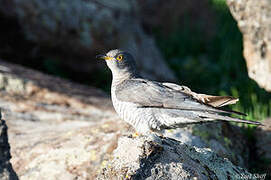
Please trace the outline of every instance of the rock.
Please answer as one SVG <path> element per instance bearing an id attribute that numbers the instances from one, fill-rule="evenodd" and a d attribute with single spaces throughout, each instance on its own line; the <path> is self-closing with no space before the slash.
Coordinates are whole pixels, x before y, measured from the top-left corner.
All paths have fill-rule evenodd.
<path id="1" fill-rule="evenodd" d="M 0 106 L 3 110 L 3 114 L 7 122 L 9 129 L 9 134 L 12 158 L 11 162 L 20 179 L 36 179 L 37 177 L 47 179 L 56 179 L 60 177 L 66 179 L 91 179 L 95 177 L 106 164 L 106 157 L 110 155 L 117 146 L 119 137 L 133 132 L 132 128 L 117 116 L 112 106 L 110 98 L 104 93 L 98 89 L 73 83 L 69 81 L 51 76 L 0 60 Z M 230 159 L 235 165 L 246 167 L 248 151 L 244 137 L 238 127 L 233 127 L 226 123 L 211 123 L 209 124 L 191 126 L 185 129 L 180 129 L 169 131 L 165 135 L 176 139 L 191 146 L 202 148 L 208 147 L 220 156 Z"/>
<path id="2" fill-rule="evenodd" d="M 246 60 L 248 71 L 249 77 L 255 80 L 259 85 L 261 87 L 268 91 L 271 91 L 271 28 L 271 24 L 270 20 L 271 16 L 271 4 L 269 0 L 254 1 L 244 0 L 237 0 L 239 1 L 231 0 L 227 0 L 227 3 L 233 16 L 236 20 L 238 24 L 239 28 L 243 35 L 243 43 L 244 49 L 243 53 Z"/>
<path id="3" fill-rule="evenodd" d="M 99 68 L 102 72 L 104 68 L 95 60 L 95 56 L 99 53 L 104 53 L 110 49 L 122 48 L 131 52 L 137 58 L 139 71 L 146 77 L 153 79 L 176 81 L 176 79 L 173 73 L 168 67 L 157 48 L 152 37 L 146 34 L 141 26 L 141 22 L 138 18 L 138 5 L 136 1 L 128 1 L 124 0 L 112 1 L 105 0 L 101 1 L 89 0 L 90 1 L 80 0 L 77 1 L 69 0 L 64 1 L 54 0 L 47 1 L 43 0 L 27 0 L 23 1 L 9 0 L 11 1 L 2 0 L 0 3 L 0 12 L 8 18 L 17 22 L 22 30 L 24 38 L 28 41 L 35 43 L 35 47 L 29 53 L 30 59 L 34 56 L 40 57 L 44 51 L 51 55 L 51 58 L 60 60 L 67 67 L 78 73 L 84 73 L 89 74 Z M 26 61 L 29 57 L 25 57 Z"/>
<path id="4" fill-rule="evenodd" d="M 97 89 L 72 83 L 68 81 L 43 74 L 23 67 L 0 61 L 0 82 L 1 86 L 0 101 L 0 106 L 3 110 L 3 114 L 9 127 L 9 138 L 12 158 L 11 162 L 20 179 L 93 179 L 103 162 L 103 157 L 113 151 L 117 144 L 118 136 L 125 132 L 129 132 L 129 127 L 122 121 L 118 117 L 114 111 L 109 97 L 101 91 Z"/>
<path id="5" fill-rule="evenodd" d="M 173 130 L 167 131 L 163 136 L 175 139 L 179 141 L 195 147 L 202 148 L 209 148 L 220 156 L 229 159 L 234 165 L 239 166 L 244 168 L 248 168 L 249 160 L 249 155 L 250 153 L 248 148 L 248 144 L 247 137 L 243 133 L 242 129 L 237 126 L 233 126 L 227 123 L 223 122 L 216 122 L 208 123 L 188 126 L 187 128 Z"/>
<path id="6" fill-rule="evenodd" d="M 17 180 L 18 178 L 12 167 L 11 163 L 9 162 L 11 157 L 10 152 L 10 147 L 8 142 L 7 127 L 4 120 L 1 119 L 1 111 L 0 113 L 0 179 L 3 180 Z"/>
<path id="7" fill-rule="evenodd" d="M 98 179 L 238 179 L 242 177 L 251 176 L 247 171 L 232 164 L 229 160 L 219 157 L 209 149 L 203 148 L 196 148 L 177 141 L 172 139 L 164 138 L 159 138 L 159 143 L 152 141 L 147 137 L 142 136 L 137 138 L 125 137 L 121 137 L 119 140 L 117 149 L 113 153 L 112 160 L 109 160 L 106 166 L 98 177 Z"/>
<path id="8" fill-rule="evenodd" d="M 171 34 L 172 32 L 176 31 L 176 28 L 180 28 L 188 30 L 194 30 L 199 27 L 201 31 L 205 36 L 201 38 L 209 38 L 214 35 L 214 28 L 215 14 L 212 10 L 210 4 L 208 0 L 203 0 L 199 1 L 195 0 L 184 0 L 180 1 L 176 0 L 170 0 L 166 1 L 160 0 L 137 0 L 139 7 L 139 16 L 142 23 L 145 31 L 151 34 L 155 28 L 157 29 L 166 36 Z M 190 23 L 187 22 L 187 19 L 189 19 Z"/>

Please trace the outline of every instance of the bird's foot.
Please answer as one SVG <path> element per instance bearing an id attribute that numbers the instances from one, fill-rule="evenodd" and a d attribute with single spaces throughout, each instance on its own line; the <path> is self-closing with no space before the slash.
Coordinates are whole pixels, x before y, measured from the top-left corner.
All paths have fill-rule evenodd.
<path id="1" fill-rule="evenodd" d="M 147 137 L 148 140 L 154 142 L 158 144 L 162 144 L 162 140 L 164 138 L 159 134 L 152 132 L 148 134 Z"/>
<path id="2" fill-rule="evenodd" d="M 136 138 L 140 136 L 141 134 L 137 132 L 136 132 L 132 134 L 132 138 Z"/>

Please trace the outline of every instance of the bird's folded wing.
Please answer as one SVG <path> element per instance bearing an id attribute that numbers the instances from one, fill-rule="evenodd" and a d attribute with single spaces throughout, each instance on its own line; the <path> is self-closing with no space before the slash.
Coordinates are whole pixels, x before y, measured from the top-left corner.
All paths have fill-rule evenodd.
<path id="1" fill-rule="evenodd" d="M 185 86 L 181 86 L 176 84 L 170 83 L 161 83 L 164 85 L 168 87 L 184 93 L 190 94 L 194 98 L 203 103 L 210 105 L 214 107 L 220 107 L 232 104 L 234 104 L 240 99 L 230 96 L 215 96 L 203 94 L 199 94 L 192 91 L 187 87 Z"/>
<path id="2" fill-rule="evenodd" d="M 123 82 L 116 87 L 116 96 L 118 100 L 128 102 L 132 102 L 138 104 L 139 106 L 150 107 L 154 107 L 167 108 L 187 110 L 200 111 L 206 111 L 218 113 L 233 113 L 224 110 L 218 109 L 202 102 L 193 97 L 193 95 L 188 93 L 189 91 L 188 89 L 181 91 L 177 89 L 164 84 L 152 81 L 141 79 L 131 79 Z M 175 86 L 178 87 L 178 85 Z"/>

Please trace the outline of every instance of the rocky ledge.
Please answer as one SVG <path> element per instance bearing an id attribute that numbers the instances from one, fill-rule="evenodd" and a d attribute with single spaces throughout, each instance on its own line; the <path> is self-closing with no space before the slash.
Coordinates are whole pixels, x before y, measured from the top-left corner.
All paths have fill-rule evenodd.
<path id="1" fill-rule="evenodd" d="M 149 137 L 142 136 L 135 138 L 123 136 L 119 139 L 117 148 L 109 159 L 111 158 L 97 179 L 147 179 L 151 180 L 158 179 L 202 179 L 200 180 L 209 179 L 238 179 L 242 177 L 248 177 L 252 175 L 246 171 L 239 167 L 233 165 L 230 161 L 225 158 L 221 158 L 209 149 L 205 148 L 196 148 L 172 139 L 168 138 L 156 137 L 160 140 L 151 141 Z"/>
<path id="2" fill-rule="evenodd" d="M 7 124 L 12 157 L 10 161 L 20 180 L 39 179 L 93 179 L 97 178 L 108 179 L 125 177 L 135 179 L 142 178 L 159 179 L 160 177 L 167 178 L 197 177 L 202 179 L 212 177 L 220 179 L 229 177 L 233 179 L 238 176 L 247 174 L 245 165 L 247 161 L 244 156 L 247 152 L 246 143 L 240 132 L 240 128 L 223 123 L 216 123 L 194 126 L 189 129 L 180 129 L 173 131 L 170 136 L 178 141 L 167 138 L 163 138 L 156 143 L 150 139 L 142 137 L 134 138 L 127 137 L 134 130 L 124 122 L 119 119 L 112 107 L 110 98 L 100 90 L 51 76 L 0 60 L 0 106 Z M 5 144 L 5 155 L 3 159 L 9 170 L 12 170 L 9 161 L 8 147 L 6 129 L 1 129 Z M 16 177 L 14 173 L 4 177 L 11 179 Z M 243 169 L 236 167 L 240 165 Z"/>

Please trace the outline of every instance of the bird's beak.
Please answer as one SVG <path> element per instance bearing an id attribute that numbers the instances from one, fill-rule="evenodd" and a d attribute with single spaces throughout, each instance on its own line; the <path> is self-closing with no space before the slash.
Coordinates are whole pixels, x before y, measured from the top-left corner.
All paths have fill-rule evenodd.
<path id="1" fill-rule="evenodd" d="M 113 60 L 115 58 L 104 55 L 97 55 L 96 58 L 98 59 L 109 60 Z"/>

